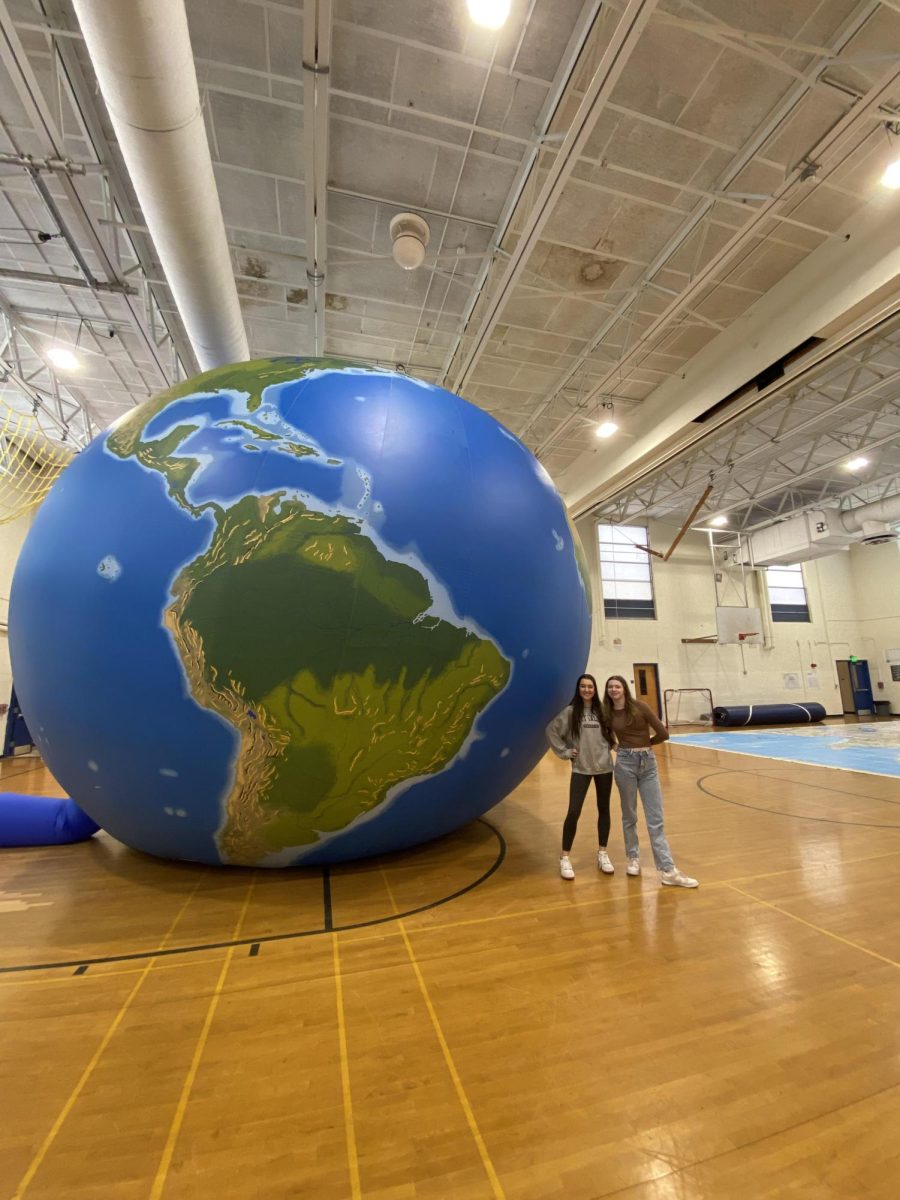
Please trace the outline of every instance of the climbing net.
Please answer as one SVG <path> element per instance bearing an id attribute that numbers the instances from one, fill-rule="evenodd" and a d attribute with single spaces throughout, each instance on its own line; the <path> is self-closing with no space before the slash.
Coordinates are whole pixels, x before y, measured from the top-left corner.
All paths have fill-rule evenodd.
<path id="1" fill-rule="evenodd" d="M 13 409 L 4 399 L 0 398 L 0 524 L 6 524 L 30 512 L 39 505 L 65 466 L 71 461 L 73 455 L 70 450 L 56 445 L 47 438 L 34 415 Z"/>

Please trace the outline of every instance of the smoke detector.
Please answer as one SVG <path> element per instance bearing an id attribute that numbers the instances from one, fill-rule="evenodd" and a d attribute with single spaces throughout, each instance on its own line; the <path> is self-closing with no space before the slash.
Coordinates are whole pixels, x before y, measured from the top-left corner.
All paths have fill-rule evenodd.
<path id="1" fill-rule="evenodd" d="M 426 221 L 419 215 L 407 212 L 395 215 L 390 222 L 389 230 L 393 245 L 392 252 L 394 260 L 403 270 L 414 270 L 422 265 L 429 240 L 430 230 Z"/>

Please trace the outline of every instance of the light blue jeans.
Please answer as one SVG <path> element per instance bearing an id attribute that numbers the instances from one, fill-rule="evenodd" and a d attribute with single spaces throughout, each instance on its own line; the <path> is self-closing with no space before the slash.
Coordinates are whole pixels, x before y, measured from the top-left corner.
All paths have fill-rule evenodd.
<path id="1" fill-rule="evenodd" d="M 672 855 L 664 833 L 662 799 L 656 760 L 653 751 L 620 748 L 616 757 L 614 777 L 620 795 L 626 856 L 636 859 L 639 855 L 639 844 L 637 830 L 637 795 L 640 794 L 656 868 L 661 871 L 670 871 L 675 868 Z"/>

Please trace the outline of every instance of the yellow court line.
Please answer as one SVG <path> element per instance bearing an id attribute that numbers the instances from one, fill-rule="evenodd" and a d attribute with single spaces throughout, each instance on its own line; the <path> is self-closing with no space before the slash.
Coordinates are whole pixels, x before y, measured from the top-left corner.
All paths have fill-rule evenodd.
<path id="1" fill-rule="evenodd" d="M 805 919 L 773 903 L 753 895 L 734 885 L 729 885 L 732 890 L 793 920 L 844 945 L 864 953 L 882 962 L 895 967 L 900 967 L 900 962 L 880 954 L 812 922 Z"/>
<path id="2" fill-rule="evenodd" d="M 206 1017 L 198 1039 L 189 1069 L 182 1088 L 157 1172 L 148 1200 L 158 1200 L 164 1190 L 174 1151 L 181 1129 L 195 1079 L 224 986 L 225 981 L 236 947 L 230 947 L 226 955 L 208 1007 Z M 255 875 L 248 886 L 247 893 L 231 939 L 237 939 L 250 904 L 256 881 Z"/>
<path id="3" fill-rule="evenodd" d="M 11 1200 L 20 1200 L 31 1183 L 70 1113 L 152 968 L 155 960 L 151 959 L 143 969 L 134 986 L 113 1020 L 96 1051 L 87 1065 L 22 1178 Z M 172 935 L 199 887 L 204 876 L 200 876 L 173 920 L 162 942 L 163 947 Z"/>
<path id="4" fill-rule="evenodd" d="M 332 939 L 339 1046 L 346 1143 L 352 1200 L 358 1200 L 362 1196 L 350 1081 L 348 1052 L 343 997 L 343 990 L 338 939 L 338 933 L 332 933 Z"/>
<path id="5" fill-rule="evenodd" d="M 505 1200 L 505 1194 L 501 1185 L 462 1083 L 424 979 L 403 921 L 399 919 L 398 926 L 402 938 L 449 1072 L 459 1101 L 474 1139 L 495 1200 Z M 393 908 L 396 914 L 399 909 L 383 866 L 381 872 Z"/>

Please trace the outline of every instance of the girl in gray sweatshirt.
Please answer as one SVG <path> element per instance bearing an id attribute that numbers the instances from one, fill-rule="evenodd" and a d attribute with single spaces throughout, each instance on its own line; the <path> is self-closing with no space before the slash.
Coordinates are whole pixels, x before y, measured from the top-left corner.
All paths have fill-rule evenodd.
<path id="1" fill-rule="evenodd" d="M 572 761 L 568 811 L 564 822 L 560 863 L 561 878 L 569 880 L 574 879 L 574 871 L 569 857 L 583 805 L 591 780 L 595 783 L 598 811 L 598 869 L 605 874 L 613 874 L 615 869 L 607 853 L 610 824 L 610 797 L 613 775 L 613 763 L 610 751 L 615 739 L 604 715 L 594 677 L 585 673 L 578 679 L 572 701 L 547 727 L 546 734 L 551 748 L 558 757 Z"/>

